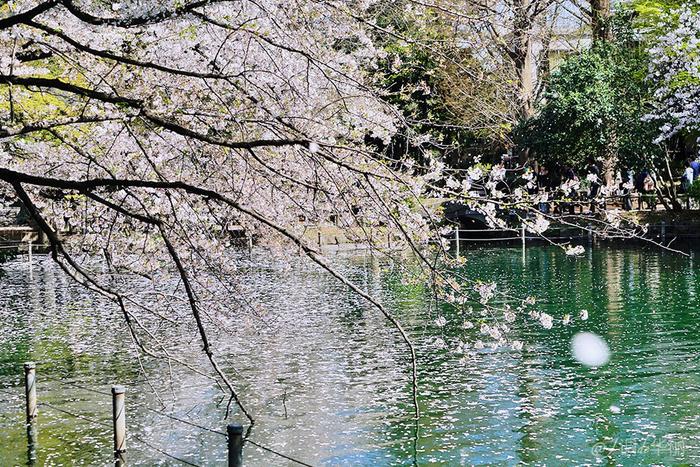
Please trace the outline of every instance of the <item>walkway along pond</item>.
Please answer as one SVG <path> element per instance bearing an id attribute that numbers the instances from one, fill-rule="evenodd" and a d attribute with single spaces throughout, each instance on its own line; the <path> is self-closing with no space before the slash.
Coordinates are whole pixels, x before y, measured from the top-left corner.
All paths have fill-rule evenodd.
<path id="1" fill-rule="evenodd" d="M 512 464 L 565 465 L 581 464 L 666 465 L 700 464 L 700 279 L 695 252 L 688 258 L 651 248 L 598 245 L 576 260 L 555 248 L 538 245 L 527 248 L 524 259 L 520 248 L 467 248 L 465 274 L 485 280 L 498 278 L 514 296 L 537 296 L 556 322 L 552 331 L 518 320 L 514 331 L 525 344 L 523 351 L 482 349 L 476 358 L 466 360 L 456 351 L 455 341 L 478 339 L 478 329 L 464 330 L 462 317 L 432 307 L 427 288 L 406 285 L 376 261 L 356 253 L 343 253 L 346 272 L 391 308 L 410 331 L 419 351 L 422 412 L 420 437 L 415 440 L 410 408 L 409 372 L 399 340 L 376 312 L 313 266 L 295 263 L 290 271 L 253 254 L 246 276 L 249 289 L 266 305 L 258 322 L 236 321 L 236 335 L 214 335 L 227 371 L 235 375 L 242 395 L 259 419 L 250 438 L 261 445 L 313 465 Z M 174 458 L 195 465 L 227 465 L 227 449 L 224 437 L 226 398 L 212 381 L 163 362 L 136 358 L 119 314 L 111 306 L 71 281 L 44 256 L 35 254 L 31 276 L 24 256 L 2 265 L 0 309 L 0 465 L 24 465 L 33 454 L 37 465 L 106 465 L 112 461 L 113 441 L 111 385 L 127 386 L 127 452 L 129 465 L 176 465 Z M 594 371 L 574 362 L 568 346 L 577 331 L 592 331 L 604 337 L 612 351 L 611 363 Z M 28 452 L 22 363 L 36 361 L 39 420 L 34 454 Z M 194 365 L 208 368 L 188 327 L 180 326 L 168 337 Z M 243 450 L 245 465 L 292 465 L 289 461 L 248 443 Z M 566 314 L 576 317 L 586 308 L 590 318 L 563 325 L 560 319 Z M 447 324 L 435 323 L 443 315 Z"/>

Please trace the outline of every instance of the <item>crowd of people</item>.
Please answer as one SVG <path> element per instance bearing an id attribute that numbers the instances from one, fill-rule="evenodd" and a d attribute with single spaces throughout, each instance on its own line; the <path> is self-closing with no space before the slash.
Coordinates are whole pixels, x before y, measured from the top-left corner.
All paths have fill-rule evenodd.
<path id="1" fill-rule="evenodd" d="M 681 188 L 683 192 L 688 192 L 688 191 L 696 179 L 697 180 L 700 175 L 700 162 L 689 158 L 686 160 L 685 169 L 682 177 L 681 184 Z"/>
<path id="2" fill-rule="evenodd" d="M 544 165 L 533 170 L 534 178 L 530 190 L 530 194 L 546 194 L 539 204 L 539 209 L 543 212 L 547 213 L 552 209 L 550 200 L 559 200 L 554 205 L 554 211 L 573 213 L 575 205 L 585 202 L 589 204 L 591 212 L 595 212 L 604 196 L 614 196 L 621 200 L 622 208 L 626 210 L 632 210 L 632 194 L 637 192 L 640 196 L 640 203 L 645 203 L 648 209 L 654 209 L 656 204 L 655 200 L 656 182 L 651 171 L 645 168 L 637 172 L 629 168 L 624 168 L 617 173 L 614 185 L 614 192 L 605 191 L 601 168 L 595 160 L 591 159 L 582 170 L 578 171 L 573 167 L 566 165 L 552 171 Z M 700 163 L 688 160 L 688 168 L 683 176 L 688 180 L 686 190 L 700 174 Z"/>

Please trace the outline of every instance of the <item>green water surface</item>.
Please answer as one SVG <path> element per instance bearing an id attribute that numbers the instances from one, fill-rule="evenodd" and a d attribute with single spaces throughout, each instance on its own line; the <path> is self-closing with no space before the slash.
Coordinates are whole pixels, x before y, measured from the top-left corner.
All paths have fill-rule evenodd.
<path id="1" fill-rule="evenodd" d="M 251 440 L 315 465 L 700 465 L 700 274 L 693 254 L 688 258 L 653 249 L 621 246 L 592 248 L 583 258 L 570 258 L 554 247 L 528 247 L 524 258 L 519 248 L 462 248 L 467 260 L 464 272 L 468 277 L 498 281 L 511 296 L 538 296 L 540 309 L 554 316 L 555 327 L 548 331 L 528 320 L 516 321 L 512 335 L 526 343 L 523 351 L 485 349 L 467 361 L 454 351 L 454 341 L 479 338 L 477 329 L 464 333 L 462 317 L 448 310 L 431 308 L 427 289 L 401 285 L 396 276 L 371 259 L 357 255 L 340 258 L 348 275 L 389 306 L 408 328 L 418 348 L 421 410 L 418 437 L 412 417 L 409 363 L 399 337 L 376 311 L 322 272 L 302 264 L 289 269 L 251 265 L 244 276 L 247 288 L 269 311 L 264 324 L 240 318 L 239 333 L 212 333 L 223 363 L 257 421 Z M 219 433 L 204 430 L 164 417 L 163 412 L 217 431 L 225 430 L 226 398 L 214 383 L 183 368 L 147 359 L 138 362 L 119 313 L 104 301 L 70 282 L 48 259 L 38 258 L 31 278 L 22 257 L 1 266 L 0 293 L 0 465 L 106 465 L 112 462 L 109 385 L 117 383 L 128 386 L 129 465 L 182 465 L 173 456 L 197 465 L 226 465 L 225 438 Z M 37 446 L 29 451 L 24 418 L 21 363 L 37 360 L 39 399 L 51 405 L 40 407 Z M 570 341 L 576 331 L 595 331 L 607 341 L 612 352 L 609 364 L 597 370 L 583 367 L 571 358 Z M 208 373 L 189 327 L 169 333 L 169 340 L 192 365 Z M 249 444 L 244 453 L 247 465 L 295 465 Z M 581 309 L 589 310 L 589 319 L 562 326 L 562 315 L 578 316 Z M 448 319 L 444 328 L 434 324 L 438 314 Z M 244 421 L 235 410 L 231 419 Z"/>

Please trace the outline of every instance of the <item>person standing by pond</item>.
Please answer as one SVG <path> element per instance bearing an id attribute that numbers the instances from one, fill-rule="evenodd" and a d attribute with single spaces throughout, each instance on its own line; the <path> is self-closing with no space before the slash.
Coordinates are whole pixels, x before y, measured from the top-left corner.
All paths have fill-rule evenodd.
<path id="1" fill-rule="evenodd" d="M 550 208 L 549 203 L 545 201 L 548 197 L 551 186 L 552 180 L 551 176 L 548 170 L 545 166 L 540 166 L 539 171 L 537 177 L 537 184 L 538 192 L 541 196 L 541 200 L 538 204 L 539 211 L 546 214 L 549 213 Z"/>
<path id="2" fill-rule="evenodd" d="M 650 172 L 647 168 L 643 168 L 640 172 L 635 182 L 635 186 L 640 195 L 639 208 L 643 209 L 643 202 L 646 202 L 649 209 L 654 210 L 656 202 L 654 197 L 655 185 L 654 179 L 652 177 Z"/>
<path id="3" fill-rule="evenodd" d="M 692 185 L 695 178 L 695 172 L 693 166 L 693 161 L 690 159 L 686 159 L 686 166 L 682 177 L 681 184 L 681 190 L 683 193 L 687 193 Z"/>
<path id="4" fill-rule="evenodd" d="M 600 170 L 593 158 L 591 158 L 587 167 L 587 175 L 586 179 L 589 181 L 590 185 L 588 196 L 590 203 L 590 210 L 593 214 L 596 212 L 597 198 L 600 192 L 601 185 L 600 182 Z"/>
<path id="5" fill-rule="evenodd" d="M 692 167 L 694 180 L 697 180 L 700 176 L 700 163 L 697 159 L 693 159 L 692 161 L 691 159 L 690 166 Z"/>
<path id="6" fill-rule="evenodd" d="M 561 184 L 561 194 L 565 201 L 561 205 L 561 212 L 567 212 L 573 216 L 575 210 L 574 202 L 576 198 L 579 179 L 573 168 L 567 165 L 568 166 L 564 166 Z"/>
<path id="7" fill-rule="evenodd" d="M 623 210 L 629 211 L 632 209 L 631 192 L 634 187 L 634 173 L 632 169 L 628 168 L 623 168 L 621 172 L 621 178 L 619 187 L 620 191 L 620 195 L 622 196 Z"/>

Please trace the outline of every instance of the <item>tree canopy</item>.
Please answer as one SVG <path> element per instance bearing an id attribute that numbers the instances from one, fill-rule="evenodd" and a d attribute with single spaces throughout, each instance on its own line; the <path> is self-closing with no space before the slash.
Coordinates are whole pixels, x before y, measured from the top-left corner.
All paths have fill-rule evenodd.
<path id="1" fill-rule="evenodd" d="M 653 85 L 647 79 L 649 57 L 644 47 L 623 31 L 618 31 L 617 40 L 607 43 L 599 43 L 589 50 L 573 56 L 564 62 L 548 81 L 542 104 L 536 117 L 524 123 L 519 131 L 521 144 L 534 148 L 537 159 L 551 165 L 567 164 L 574 167 L 583 167 L 589 159 L 598 159 L 607 147 L 613 146 L 618 166 L 641 168 L 649 163 L 647 159 L 659 154 L 661 148 L 653 142 L 657 129 L 655 125 L 642 119 L 651 107 L 653 96 Z"/>

